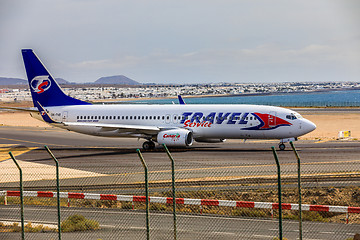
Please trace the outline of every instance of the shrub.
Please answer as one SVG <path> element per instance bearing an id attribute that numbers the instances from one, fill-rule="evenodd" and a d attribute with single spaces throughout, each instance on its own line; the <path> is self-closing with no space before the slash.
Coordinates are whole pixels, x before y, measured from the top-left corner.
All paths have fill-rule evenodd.
<path id="1" fill-rule="evenodd" d="M 99 223 L 97 221 L 88 219 L 81 215 L 75 215 L 68 217 L 66 220 L 61 223 L 61 228 L 63 232 L 86 231 L 87 230 L 96 230 L 100 229 Z"/>

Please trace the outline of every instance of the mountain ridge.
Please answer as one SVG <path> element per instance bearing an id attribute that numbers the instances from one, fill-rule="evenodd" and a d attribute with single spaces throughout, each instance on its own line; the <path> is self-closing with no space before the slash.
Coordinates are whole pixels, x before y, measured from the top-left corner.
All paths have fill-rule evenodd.
<path id="1" fill-rule="evenodd" d="M 55 79 L 58 83 L 59 84 L 64 85 L 75 84 L 73 85 L 91 84 L 100 85 L 104 84 L 121 85 L 142 85 L 142 84 L 123 75 L 116 75 L 112 76 L 102 77 L 93 82 L 84 83 L 80 83 L 70 82 L 62 78 L 55 78 Z M 28 81 L 24 79 L 20 78 L 0 77 L 0 86 L 3 85 L 27 85 Z"/>

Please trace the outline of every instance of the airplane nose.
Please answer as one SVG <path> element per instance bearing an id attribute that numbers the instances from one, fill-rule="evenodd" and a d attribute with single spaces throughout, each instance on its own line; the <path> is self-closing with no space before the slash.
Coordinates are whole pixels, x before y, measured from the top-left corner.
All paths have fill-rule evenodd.
<path id="1" fill-rule="evenodd" d="M 306 119 L 304 119 L 303 125 L 303 129 L 305 132 L 306 133 L 312 132 L 312 131 L 316 129 L 316 125 L 312 122 Z"/>

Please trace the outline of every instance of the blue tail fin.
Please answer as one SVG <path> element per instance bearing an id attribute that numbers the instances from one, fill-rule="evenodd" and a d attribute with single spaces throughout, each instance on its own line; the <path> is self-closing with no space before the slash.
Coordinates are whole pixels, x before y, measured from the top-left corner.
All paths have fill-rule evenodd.
<path id="1" fill-rule="evenodd" d="M 25 67 L 27 75 L 34 106 L 38 106 L 37 102 L 38 103 L 45 107 L 55 106 L 74 105 L 84 105 L 91 104 L 68 96 L 62 91 L 62 90 L 58 84 L 55 80 L 50 74 L 35 54 L 32 49 L 23 49 L 22 52 Z"/>

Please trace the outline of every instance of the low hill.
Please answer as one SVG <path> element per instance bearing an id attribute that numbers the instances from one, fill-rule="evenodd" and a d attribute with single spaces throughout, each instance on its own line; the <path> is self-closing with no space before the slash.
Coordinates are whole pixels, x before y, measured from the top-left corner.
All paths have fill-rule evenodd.
<path id="1" fill-rule="evenodd" d="M 90 84 L 100 84 L 98 85 L 104 84 L 108 84 L 117 85 L 115 84 L 124 85 L 141 85 L 141 83 L 140 83 L 122 75 L 118 75 L 116 76 L 102 77 L 97 80 L 93 83 L 87 83 Z M 18 78 L 14 78 L 0 77 L 0 85 L 26 85 L 28 84 L 27 80 Z M 58 84 L 65 85 L 69 85 L 76 84 L 78 83 L 70 82 L 62 78 L 55 78 L 58 83 Z"/>
<path id="2" fill-rule="evenodd" d="M 58 83 L 59 84 L 74 84 L 62 78 L 55 78 L 55 79 Z"/>
<path id="3" fill-rule="evenodd" d="M 125 76 L 121 75 L 115 75 L 117 76 L 102 77 L 95 81 L 95 84 L 114 84 L 131 85 L 140 85 L 142 84 L 129 78 Z"/>
<path id="4" fill-rule="evenodd" d="M 22 79 L 18 78 L 12 78 L 0 77 L 0 85 L 23 85 L 27 84 L 27 80 Z"/>

